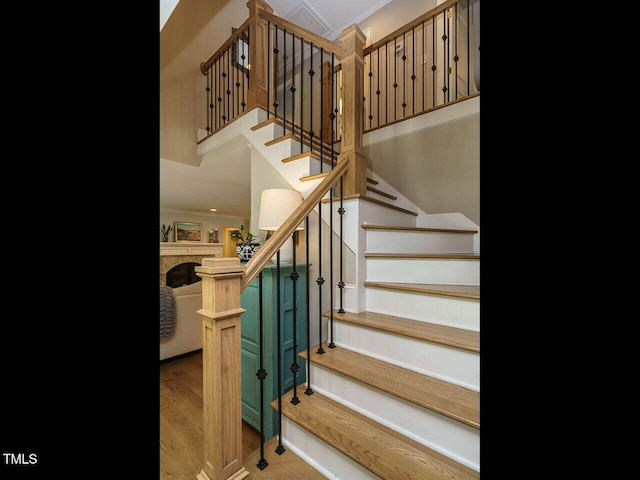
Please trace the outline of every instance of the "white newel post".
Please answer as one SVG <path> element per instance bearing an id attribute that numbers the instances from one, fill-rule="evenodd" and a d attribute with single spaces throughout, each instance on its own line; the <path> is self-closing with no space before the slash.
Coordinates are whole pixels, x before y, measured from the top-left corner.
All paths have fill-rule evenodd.
<path id="1" fill-rule="evenodd" d="M 203 388 L 204 467 L 197 476 L 197 480 L 241 480 L 250 474 L 242 465 L 242 421 L 241 396 L 241 314 L 245 312 L 240 303 L 241 281 L 245 267 L 240 265 L 240 258 L 203 258 L 202 265 L 195 267 L 196 274 L 202 278 L 202 308 L 198 312 L 203 319 Z"/>

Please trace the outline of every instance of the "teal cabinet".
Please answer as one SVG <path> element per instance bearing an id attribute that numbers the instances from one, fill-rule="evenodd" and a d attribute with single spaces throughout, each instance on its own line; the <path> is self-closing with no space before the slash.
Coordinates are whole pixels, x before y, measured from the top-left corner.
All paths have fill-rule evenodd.
<path id="1" fill-rule="evenodd" d="M 294 288 L 291 276 L 294 266 L 280 264 L 280 335 L 282 343 L 280 349 L 280 370 L 282 394 L 293 388 L 293 374 L 291 366 L 296 358 L 299 367 L 295 377 L 298 388 L 297 395 L 302 401 L 305 389 L 306 369 L 305 360 L 296 355 L 307 347 L 307 313 L 306 290 L 308 264 L 296 264 L 296 271 L 298 278 L 296 282 L 295 308 L 297 351 L 294 351 Z M 241 294 L 241 305 L 246 311 L 241 317 L 242 418 L 260 432 L 260 380 L 257 375 L 260 368 L 260 308 L 259 277 L 256 277 Z M 262 296 L 263 320 L 263 368 L 267 374 L 264 380 L 264 397 L 263 406 L 265 442 L 271 439 L 278 431 L 278 415 L 268 404 L 278 397 L 277 364 L 278 355 L 277 338 L 278 303 L 277 298 L 277 269 L 275 265 L 267 265 L 262 272 L 263 291 Z"/>

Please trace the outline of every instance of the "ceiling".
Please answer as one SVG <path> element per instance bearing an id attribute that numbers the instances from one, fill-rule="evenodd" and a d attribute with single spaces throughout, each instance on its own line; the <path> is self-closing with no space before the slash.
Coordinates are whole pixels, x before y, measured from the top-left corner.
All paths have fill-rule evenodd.
<path id="1" fill-rule="evenodd" d="M 227 157 L 226 161 L 210 165 L 193 166 L 160 158 L 160 208 L 164 210 L 176 210 L 209 213 L 211 208 L 217 208 L 217 214 L 250 218 L 251 212 L 250 172 L 249 174 L 250 154 L 246 141 L 229 146 L 225 153 Z M 275 14 L 330 40 L 335 40 L 344 29 L 354 23 L 359 23 L 392 0 L 351 0 L 347 1 L 327 0 L 265 0 L 273 9 Z M 160 0 L 160 31 L 168 19 L 179 0 Z M 193 59 L 194 64 L 199 64 L 203 60 L 199 57 Z M 239 176 L 238 171 L 244 171 L 247 173 Z M 248 168 L 237 168 L 244 165 Z"/>

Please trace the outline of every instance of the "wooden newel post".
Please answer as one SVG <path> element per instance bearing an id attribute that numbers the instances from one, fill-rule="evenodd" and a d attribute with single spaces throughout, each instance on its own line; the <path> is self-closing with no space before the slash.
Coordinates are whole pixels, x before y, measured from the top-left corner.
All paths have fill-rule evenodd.
<path id="1" fill-rule="evenodd" d="M 333 121 L 331 116 L 332 110 L 333 84 L 333 78 L 334 76 L 332 64 L 328 61 L 324 61 L 322 65 L 322 71 L 323 105 L 321 106 L 322 126 L 322 137 L 324 142 L 329 143 L 335 138 L 335 133 L 333 130 Z"/>
<path id="2" fill-rule="evenodd" d="M 341 153 L 337 161 L 348 161 L 350 165 L 343 179 L 343 195 L 350 195 L 355 194 L 366 195 L 366 158 L 363 154 L 362 143 L 364 106 L 363 102 L 364 76 L 364 70 L 363 49 L 366 38 L 357 25 L 353 24 L 342 32 L 339 38 L 342 44 L 342 56 L 341 60 L 343 88 L 343 112 Z"/>
<path id="3" fill-rule="evenodd" d="M 194 267 L 198 276 L 202 278 L 202 308 L 197 312 L 202 316 L 203 328 L 203 416 L 204 438 L 204 467 L 197 476 L 197 480 L 241 480 L 250 474 L 242 465 L 241 357 L 241 314 L 245 312 L 240 303 L 241 281 L 245 267 L 240 265 L 240 258 L 204 258 L 201 266 Z"/>
<path id="4" fill-rule="evenodd" d="M 267 84 L 268 80 L 267 66 L 268 26 L 267 22 L 259 17 L 259 12 L 263 10 L 273 14 L 273 9 L 265 2 L 261 0 L 249 0 L 246 5 L 249 10 L 249 17 L 251 21 L 249 25 L 249 58 L 248 58 L 250 74 L 247 103 L 247 111 L 259 105 L 268 111 L 268 95 Z"/>

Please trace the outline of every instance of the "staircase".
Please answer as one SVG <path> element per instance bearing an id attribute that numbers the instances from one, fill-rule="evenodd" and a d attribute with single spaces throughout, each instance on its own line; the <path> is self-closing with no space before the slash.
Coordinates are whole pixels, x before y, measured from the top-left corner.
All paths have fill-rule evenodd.
<path id="1" fill-rule="evenodd" d="M 292 450 L 329 478 L 362 479 L 479 479 L 480 400 L 479 387 L 479 255 L 471 252 L 473 230 L 396 227 L 369 224 L 360 226 L 367 231 L 367 251 L 366 310 L 361 313 L 333 311 L 335 348 L 322 344 L 323 354 L 317 354 L 317 346 L 311 349 L 311 395 L 301 397 L 301 405 L 293 406 L 285 394 L 282 404 L 283 438 Z M 305 350 L 299 354 L 305 359 L 309 356 Z M 384 240 L 392 234 L 394 242 Z"/>
<path id="2" fill-rule="evenodd" d="M 475 229 L 453 227 L 432 216 L 418 226 L 419 213 L 369 172 L 366 195 L 343 198 L 347 206 L 345 241 L 355 258 L 357 272 L 352 294 L 346 293 L 345 312 L 325 311 L 322 316 L 333 323 L 334 349 L 324 342 L 298 354 L 311 364 L 310 382 L 311 394 L 299 394 L 300 404 L 291 404 L 292 391 L 282 396 L 282 441 L 288 450 L 289 461 L 297 456 L 327 478 L 343 479 L 426 480 L 462 480 L 480 478 L 480 255 L 474 248 Z M 255 108 L 220 132 L 232 139 L 233 129 L 245 136 L 292 186 L 306 197 L 324 177 L 330 168 L 331 148 L 326 146 L 321 156 L 318 144 L 311 149 L 309 139 L 285 128 L 277 119 L 267 119 L 264 111 Z M 323 200 L 322 219 L 328 223 L 329 197 Z M 200 144 L 201 154 L 216 145 Z M 270 405 L 278 411 L 276 399 Z M 333 198 L 334 215 L 338 207 Z"/>
<path id="3" fill-rule="evenodd" d="M 292 391 L 281 398 L 283 442 L 297 455 L 329 478 L 402 480 L 479 479 L 480 409 L 479 378 L 480 355 L 479 322 L 479 255 L 473 248 L 474 229 L 426 227 L 415 227 L 417 213 L 395 204 L 397 196 L 383 190 L 373 178 L 367 178 L 367 195 L 344 200 L 365 202 L 375 207 L 361 226 L 365 242 L 356 242 L 365 262 L 365 310 L 358 313 L 354 304 L 351 312 L 326 311 L 323 315 L 329 320 L 333 315 L 335 348 L 324 342 L 300 353 L 300 357 L 311 362 L 311 394 L 301 396 L 299 405 L 291 404 Z M 297 174 L 303 182 L 319 178 L 319 155 L 310 154 L 284 158 L 283 163 L 299 162 Z M 371 224 L 371 218 L 400 220 L 398 224 Z M 277 400 L 270 404 L 277 411 Z M 274 139 L 269 145 L 281 143 Z"/>

